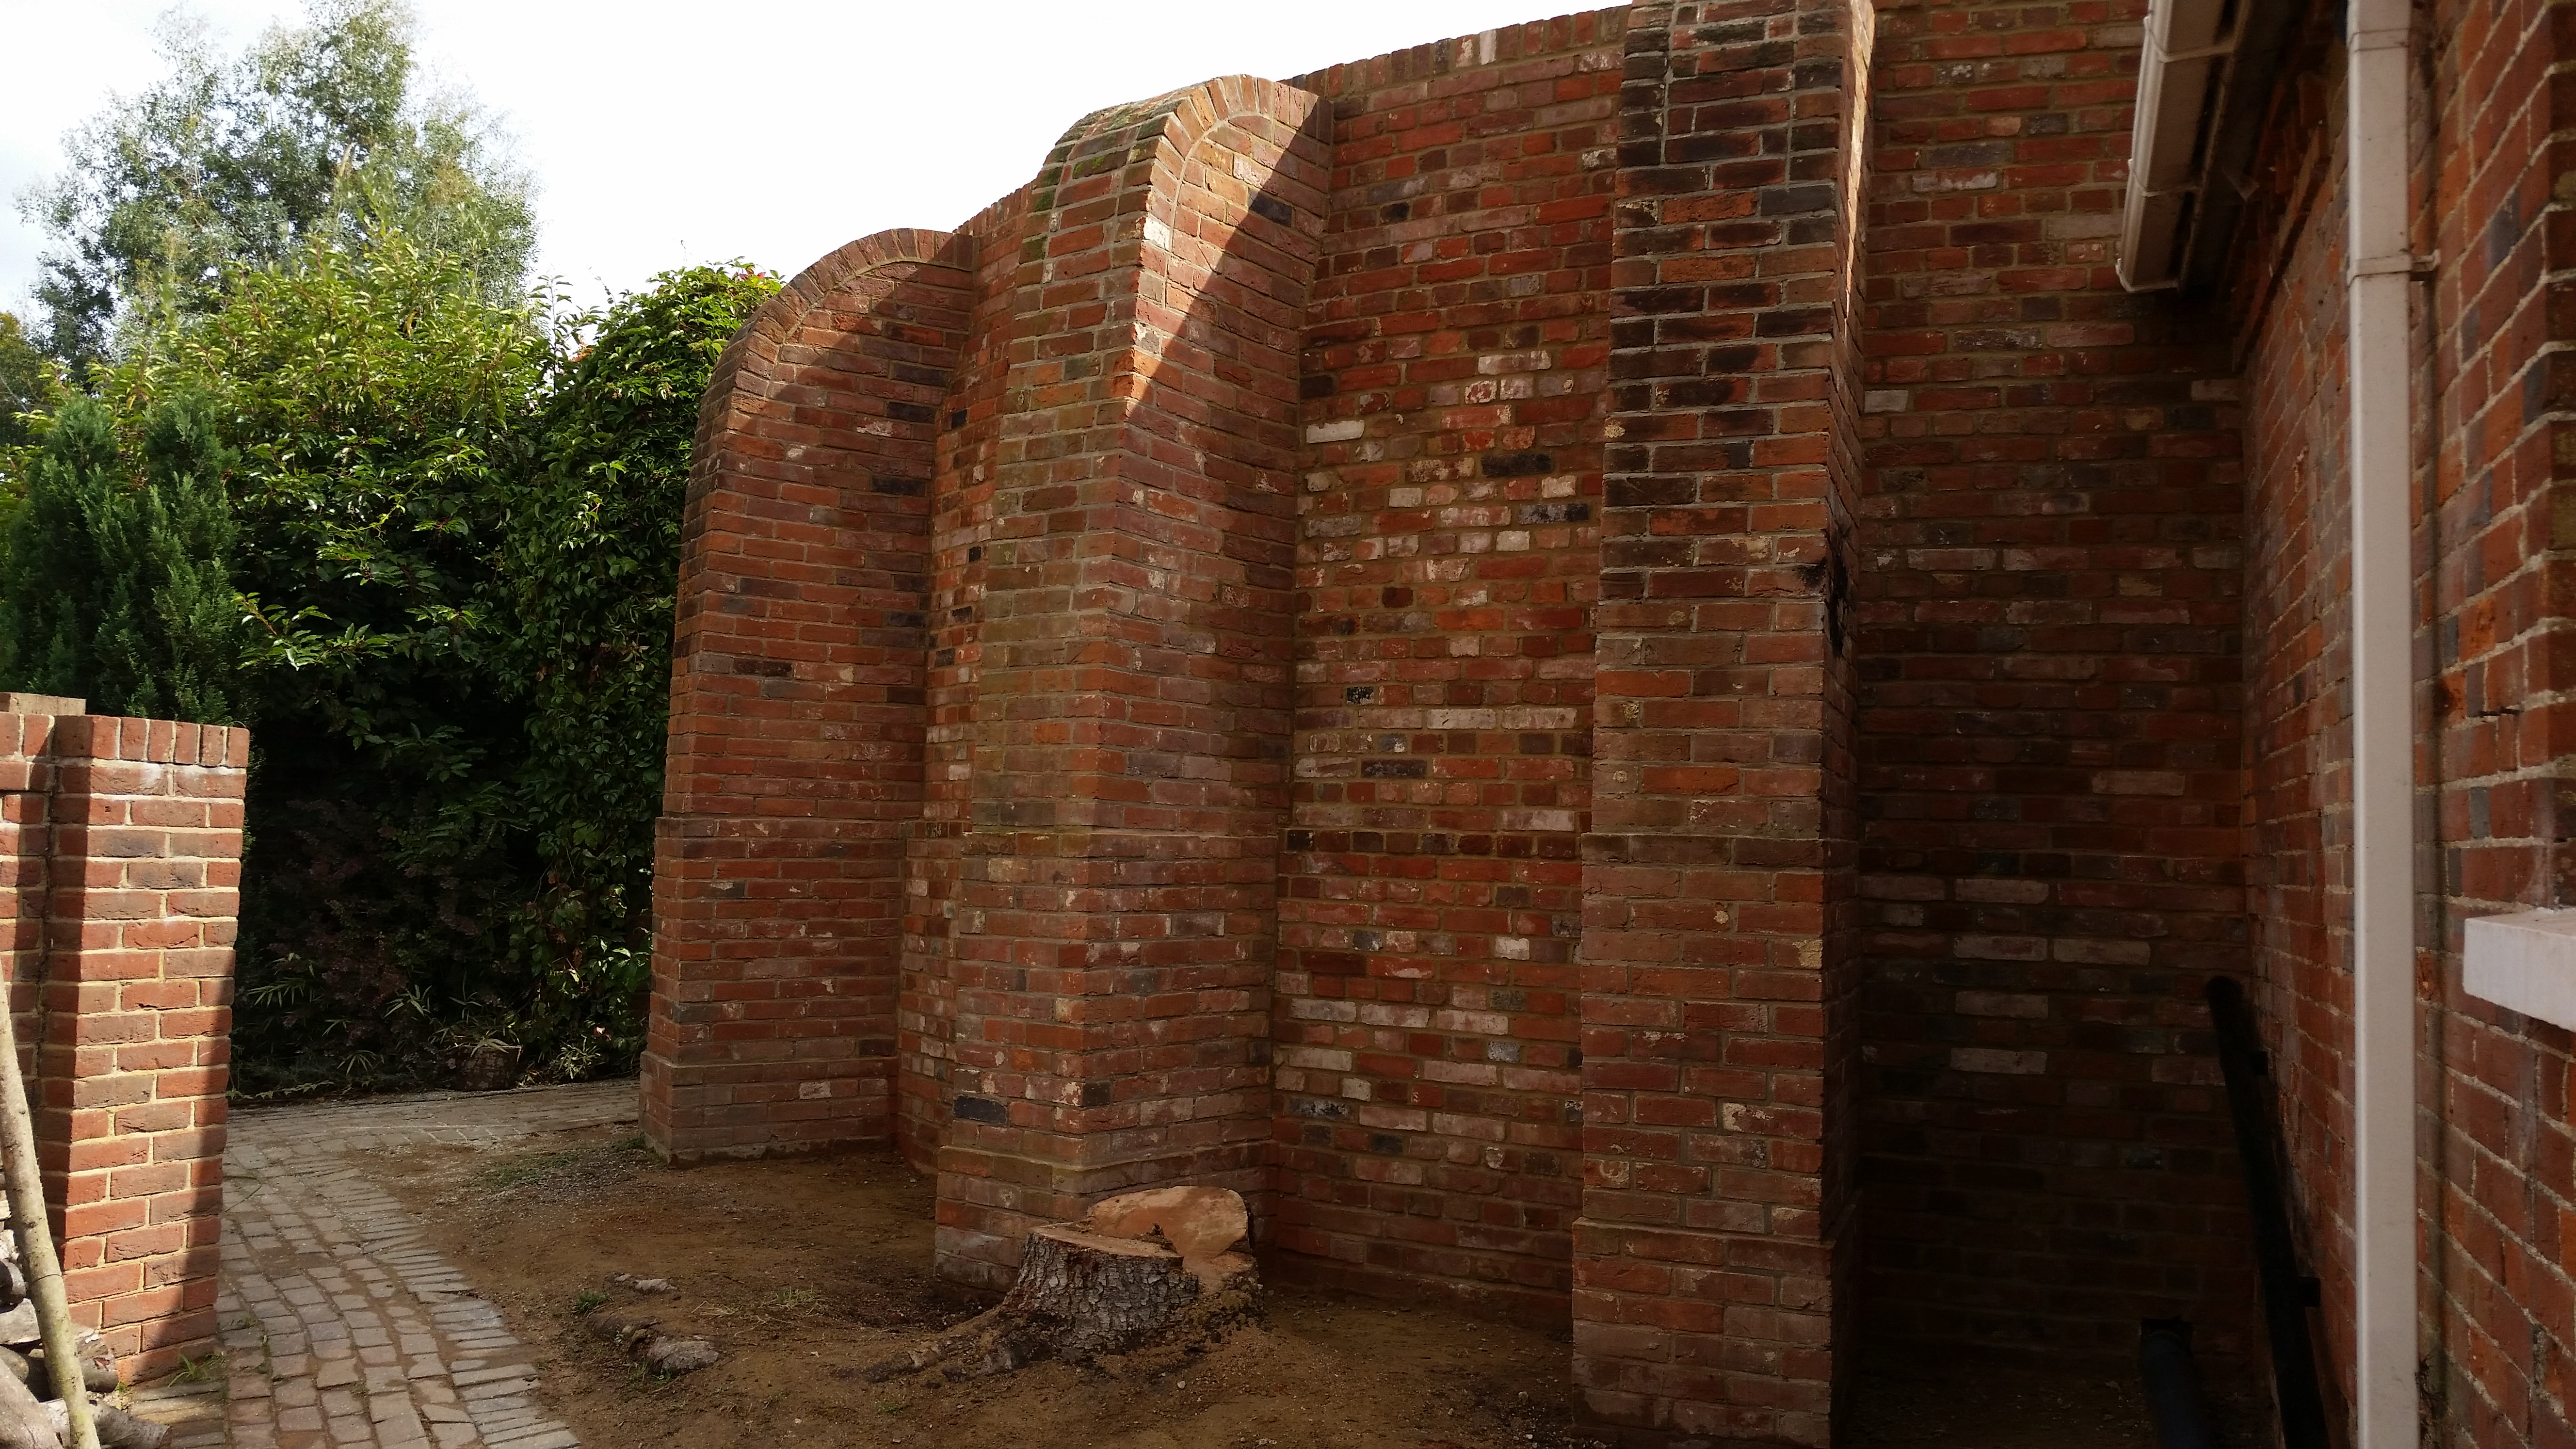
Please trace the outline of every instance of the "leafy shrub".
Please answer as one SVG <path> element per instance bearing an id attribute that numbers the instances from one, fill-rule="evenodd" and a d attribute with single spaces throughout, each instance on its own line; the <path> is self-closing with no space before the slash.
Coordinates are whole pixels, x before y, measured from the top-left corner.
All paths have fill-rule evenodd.
<path id="1" fill-rule="evenodd" d="M 139 421 L 139 448 L 124 447 L 109 411 L 84 397 L 66 404 L 30 457 L 25 498 L 10 517 L 5 552 L 0 552 L 0 676 L 34 692 L 88 696 L 95 711 L 219 722 L 235 719 L 240 625 L 228 574 L 235 530 L 222 478 L 231 460 L 202 397 L 185 394 L 149 405 Z"/>
<path id="2" fill-rule="evenodd" d="M 235 1056 L 247 1090 L 438 1079 L 481 1040 L 507 1039 L 537 1073 L 570 1079 L 631 1066 L 642 1040 L 652 822 L 658 810 L 681 507 L 699 399 L 720 349 L 775 282 L 743 268 L 685 268 L 598 312 L 551 319 L 533 300 L 494 301 L 465 262 L 382 227 L 357 240 L 316 238 L 287 264 L 240 272 L 223 304 L 93 374 L 100 398 L 70 402 L 48 421 L 0 559 L 0 685 L 91 696 L 95 707 L 253 725 Z"/>
<path id="3" fill-rule="evenodd" d="M 649 977 L 649 915 L 654 821 L 660 808 L 683 505 L 700 402 L 718 355 L 749 313 L 777 288 L 774 280 L 745 268 L 696 267 L 663 274 L 650 290 L 577 319 L 576 331 L 595 338 L 550 390 L 541 424 L 543 465 L 514 497 L 499 556 L 508 676 L 526 690 L 526 750 L 508 796 L 535 853 L 539 889 L 519 924 L 518 951 L 541 968 L 531 1035 L 563 1044 L 558 1070 L 577 1075 L 594 1049 L 602 1062 L 630 1063 L 641 1048 L 641 1005 Z"/>

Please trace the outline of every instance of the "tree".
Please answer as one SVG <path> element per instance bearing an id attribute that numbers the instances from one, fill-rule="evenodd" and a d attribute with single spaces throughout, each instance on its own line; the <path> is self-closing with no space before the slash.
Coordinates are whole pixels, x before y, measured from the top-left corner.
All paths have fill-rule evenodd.
<path id="1" fill-rule="evenodd" d="M 244 996 L 235 1039 L 243 1080 L 255 1089 L 326 1077 L 377 1081 L 432 1074 L 459 1032 L 502 1032 L 543 986 L 537 964 L 509 951 L 532 889 L 530 851 L 508 808 L 509 782 L 525 749 L 527 703 L 501 657 L 509 620 L 494 618 L 495 560 L 512 497 L 536 461 L 541 399 L 558 362 L 555 332 L 534 298 L 491 299 L 463 259 L 373 222 L 353 232 L 313 235 L 288 263 L 236 269 L 221 308 L 151 334 L 94 376 L 104 403 L 131 417 L 172 393 L 206 397 L 236 458 L 228 488 L 239 531 L 230 573 L 248 638 L 236 651 L 254 740 L 238 970 Z"/>
<path id="2" fill-rule="evenodd" d="M 520 293 L 534 236 L 529 180 L 508 162 L 487 119 L 470 101 L 421 99 L 412 93 L 412 16 L 399 0 L 311 0 L 306 24 L 272 29 L 236 58 L 218 58 L 200 25 L 166 21 L 161 41 L 172 72 L 142 95 L 115 104 L 65 139 L 71 168 L 23 196 L 21 209 L 51 237 L 38 287 L 44 351 L 79 372 L 159 317 L 195 317 L 220 305 L 230 273 L 295 257 L 310 238 L 390 225 L 457 259 L 489 299 L 502 302 Z"/>
<path id="3" fill-rule="evenodd" d="M 225 723 L 238 718 L 241 628 L 228 573 L 235 531 L 223 484 L 234 455 L 216 436 L 210 408 L 202 397 L 183 394 L 154 403 L 141 417 L 139 446 L 128 453 L 106 408 L 84 397 L 66 404 L 32 457 L 25 499 L 10 517 L 5 552 L 0 552 L 0 681 L 35 692 L 86 697 L 95 712 Z"/>
<path id="4" fill-rule="evenodd" d="M 0 454 L 31 442 L 34 435 L 27 416 L 50 409 L 58 388 L 53 365 L 26 336 L 21 320 L 14 315 L 0 311 Z M 0 465 L 0 476 L 5 476 L 5 465 Z"/>
<path id="5" fill-rule="evenodd" d="M 641 1045 L 653 821 L 658 814 L 682 508 L 700 398 L 723 346 L 777 282 L 746 268 L 685 268 L 598 311 L 555 317 L 528 295 L 493 298 L 465 259 L 372 217 L 309 237 L 285 262 L 233 267 L 219 307 L 142 332 L 45 423 L 25 495 L 0 534 L 0 686 L 88 696 L 102 709 L 248 722 L 254 729 L 238 970 L 237 1067 L 249 1091 L 322 1081 L 419 1082 L 485 1037 L 507 1037 L 538 1072 L 569 1078 L 629 1066 Z"/>

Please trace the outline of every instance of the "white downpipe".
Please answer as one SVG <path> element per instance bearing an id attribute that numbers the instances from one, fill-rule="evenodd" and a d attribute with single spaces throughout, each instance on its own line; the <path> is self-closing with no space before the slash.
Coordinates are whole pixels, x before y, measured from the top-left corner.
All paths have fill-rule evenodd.
<path id="1" fill-rule="evenodd" d="M 2410 550 L 2412 400 L 2408 316 L 2411 257 L 2406 142 L 2412 16 L 2409 0 L 2352 0 L 2348 12 L 2349 349 L 2353 694 L 2354 1100 L 2356 1153 L 2356 1449 L 2414 1449 L 2418 1446 L 2413 841 L 2414 746 L 2410 693 L 2414 595 Z"/>

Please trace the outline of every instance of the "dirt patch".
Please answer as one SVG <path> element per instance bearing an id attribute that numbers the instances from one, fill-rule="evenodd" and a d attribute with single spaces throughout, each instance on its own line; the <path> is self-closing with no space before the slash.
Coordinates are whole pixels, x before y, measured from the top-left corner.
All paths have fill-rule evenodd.
<path id="1" fill-rule="evenodd" d="M 541 1396 L 592 1449 L 638 1446 L 962 1449 L 1034 1445 L 1188 1449 L 1577 1449 L 1597 1442 L 1574 1427 L 1569 1344 L 1563 1324 L 1535 1326 L 1273 1283 L 1264 1322 L 1206 1353 L 1141 1354 L 1087 1368 L 1049 1362 L 994 1379 L 950 1385 L 935 1374 L 871 1385 L 863 1370 L 992 1302 L 931 1278 L 931 1185 L 887 1152 L 664 1168 L 623 1128 L 545 1137 L 542 1151 L 428 1147 L 369 1154 L 375 1175 L 425 1217 L 433 1243 L 504 1313 L 541 1373 Z M 1863 1449 L 2056 1449 L 2068 1445 L 2147 1449 L 2154 1440 L 2134 1375 L 1887 1365 L 1865 1370 L 1840 1439 Z M 716 1367 L 666 1380 L 645 1371 L 591 1325 L 642 1317 L 671 1335 L 705 1335 L 725 1354 Z M 2223 1442 L 2256 1442 L 2257 1412 L 2212 1395 Z M 615 1273 L 673 1280 L 676 1295 L 642 1294 L 608 1284 Z"/>
<path id="2" fill-rule="evenodd" d="M 1138 1355 L 1085 1369 L 1054 1362 L 962 1386 L 929 1377 L 870 1385 L 862 1370 L 989 1303 L 931 1278 L 931 1187 L 891 1154 L 860 1153 L 665 1170 L 632 1138 L 596 1132 L 555 1138 L 544 1151 L 501 1156 L 468 1148 L 418 1148 L 376 1155 L 376 1173 L 429 1221 L 431 1239 L 505 1315 L 541 1371 L 541 1396 L 589 1446 L 814 1446 L 1106 1446 L 1484 1449 L 1569 1449 L 1592 1442 L 1571 1428 L 1570 1348 L 1561 1325 L 1535 1327 L 1285 1285 L 1269 1290 L 1266 1322 L 1203 1354 Z M 593 1315 L 655 1318 L 665 1332 L 706 1335 L 726 1354 L 713 1369 L 658 1380 L 586 1327 Z M 677 1295 L 640 1295 L 606 1283 L 616 1272 L 674 1280 Z"/>

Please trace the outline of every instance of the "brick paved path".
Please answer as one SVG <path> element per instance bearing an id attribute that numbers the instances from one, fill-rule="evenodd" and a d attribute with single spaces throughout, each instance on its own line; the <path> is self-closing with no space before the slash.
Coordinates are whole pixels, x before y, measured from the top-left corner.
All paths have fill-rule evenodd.
<path id="1" fill-rule="evenodd" d="M 242 1112 L 232 1122 L 228 1149 L 220 1314 L 229 1373 L 228 1406 L 215 1403 L 209 1386 L 171 1385 L 136 1393 L 137 1411 L 176 1426 L 172 1449 L 336 1449 L 375 1445 L 383 1449 L 575 1449 L 575 1436 L 535 1403 L 533 1370 L 499 1316 L 423 1239 L 419 1220 L 364 1175 L 352 1152 L 434 1143 L 501 1145 L 530 1135 L 633 1121 L 637 1098 L 633 1081 L 490 1094 L 439 1094 Z"/>

